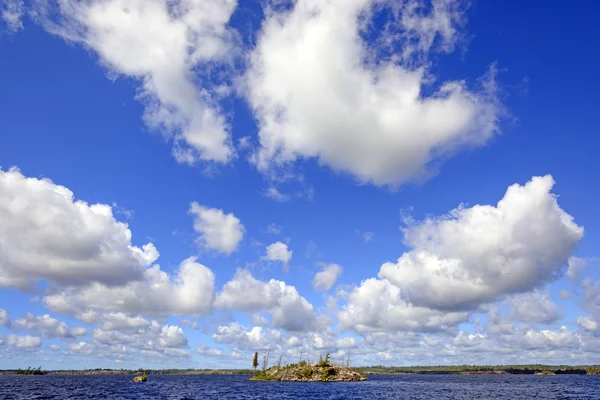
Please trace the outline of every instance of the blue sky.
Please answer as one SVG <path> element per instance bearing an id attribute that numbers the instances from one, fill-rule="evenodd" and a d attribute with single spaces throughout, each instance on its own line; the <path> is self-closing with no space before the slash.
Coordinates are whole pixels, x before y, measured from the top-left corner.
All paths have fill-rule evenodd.
<path id="1" fill-rule="evenodd" d="M 541 2 L 382 1 L 274 2 L 215 0 L 208 2 L 151 0 L 96 0 L 37 3 L 3 1 L 0 46 L 0 369 L 41 365 L 46 368 L 173 366 L 202 368 L 250 366 L 251 354 L 269 347 L 291 359 L 303 352 L 313 359 L 326 352 L 358 364 L 599 363 L 600 288 L 597 257 L 600 160 L 592 152 L 598 142 L 598 111 L 595 6 L 549 8 Z"/>

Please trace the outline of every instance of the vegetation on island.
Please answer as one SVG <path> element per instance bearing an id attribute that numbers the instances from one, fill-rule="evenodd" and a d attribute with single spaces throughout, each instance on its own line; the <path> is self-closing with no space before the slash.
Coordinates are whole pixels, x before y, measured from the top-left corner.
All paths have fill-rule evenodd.
<path id="1" fill-rule="evenodd" d="M 28 368 L 24 370 L 22 369 L 18 369 L 16 372 L 17 375 L 43 375 L 46 373 L 40 368 L 42 367 L 34 368 L 28 367 Z"/>
<path id="2" fill-rule="evenodd" d="M 535 372 L 535 375 L 555 375 L 556 373 L 554 371 L 544 370 L 540 372 Z"/>
<path id="3" fill-rule="evenodd" d="M 589 366 L 585 368 L 586 370 L 586 374 L 589 375 L 600 375 L 600 366 Z"/>
<path id="4" fill-rule="evenodd" d="M 346 382 L 363 381 L 368 380 L 363 374 L 347 367 L 335 365 L 331 363 L 329 354 L 322 358 L 317 362 L 311 364 L 304 360 L 296 364 L 294 363 L 281 366 L 281 357 L 278 365 L 267 368 L 269 351 L 263 359 L 263 368 L 252 377 L 251 380 L 260 381 L 284 381 L 307 382 Z"/>

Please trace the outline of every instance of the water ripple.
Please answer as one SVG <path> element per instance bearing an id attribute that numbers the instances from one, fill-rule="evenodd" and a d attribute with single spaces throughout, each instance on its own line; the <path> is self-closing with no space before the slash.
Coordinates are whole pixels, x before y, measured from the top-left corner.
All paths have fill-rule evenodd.
<path id="1" fill-rule="evenodd" d="M 146 399 L 185 400 L 207 399 L 234 400 L 285 400 L 290 399 L 347 400 L 361 399 L 408 400 L 475 400 L 520 400 L 539 399 L 562 400 L 600 400 L 600 376 L 585 376 L 563 375 L 550 376 L 512 375 L 497 376 L 493 375 L 452 376 L 444 375 L 392 375 L 371 376 L 369 382 L 340 383 L 249 382 L 247 376 L 163 375 L 151 375 L 147 383 L 135 384 L 131 382 L 132 376 L 123 375 L 109 376 L 71 376 L 48 375 L 44 376 L 0 376 L 0 399 L 28 400 L 65 399 L 73 400 L 88 399 L 126 400 Z"/>

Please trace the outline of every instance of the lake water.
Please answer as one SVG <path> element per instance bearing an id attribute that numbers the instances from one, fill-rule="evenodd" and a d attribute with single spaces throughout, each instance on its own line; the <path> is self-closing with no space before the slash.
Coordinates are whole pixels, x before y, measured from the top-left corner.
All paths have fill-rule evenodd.
<path id="1" fill-rule="evenodd" d="M 600 400 L 600 376 L 586 376 L 480 375 L 462 376 L 440 375 L 387 375 L 369 376 L 369 382 L 341 383 L 248 382 L 248 376 L 214 376 L 150 375 L 147 383 L 135 384 L 131 382 L 132 376 L 70 376 L 48 375 L 44 376 L 0 376 L 0 399 L 61 399 L 159 399 L 163 400 L 221 399 L 325 399 L 329 400 L 354 399 L 407 399 L 418 400 L 447 399 L 465 400 L 500 399 L 506 400 L 519 399 L 582 399 Z"/>

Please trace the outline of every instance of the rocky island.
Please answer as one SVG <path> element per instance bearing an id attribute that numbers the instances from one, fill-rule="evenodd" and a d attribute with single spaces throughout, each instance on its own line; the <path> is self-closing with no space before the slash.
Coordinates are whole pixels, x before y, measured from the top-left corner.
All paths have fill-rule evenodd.
<path id="1" fill-rule="evenodd" d="M 328 355 L 324 360 L 310 364 L 305 361 L 303 361 L 298 364 L 292 364 L 284 366 L 275 366 L 261 371 L 254 375 L 250 380 L 257 381 L 281 381 L 304 382 L 351 382 L 364 381 L 368 380 L 363 374 L 347 367 L 338 366 L 330 364 Z"/>

